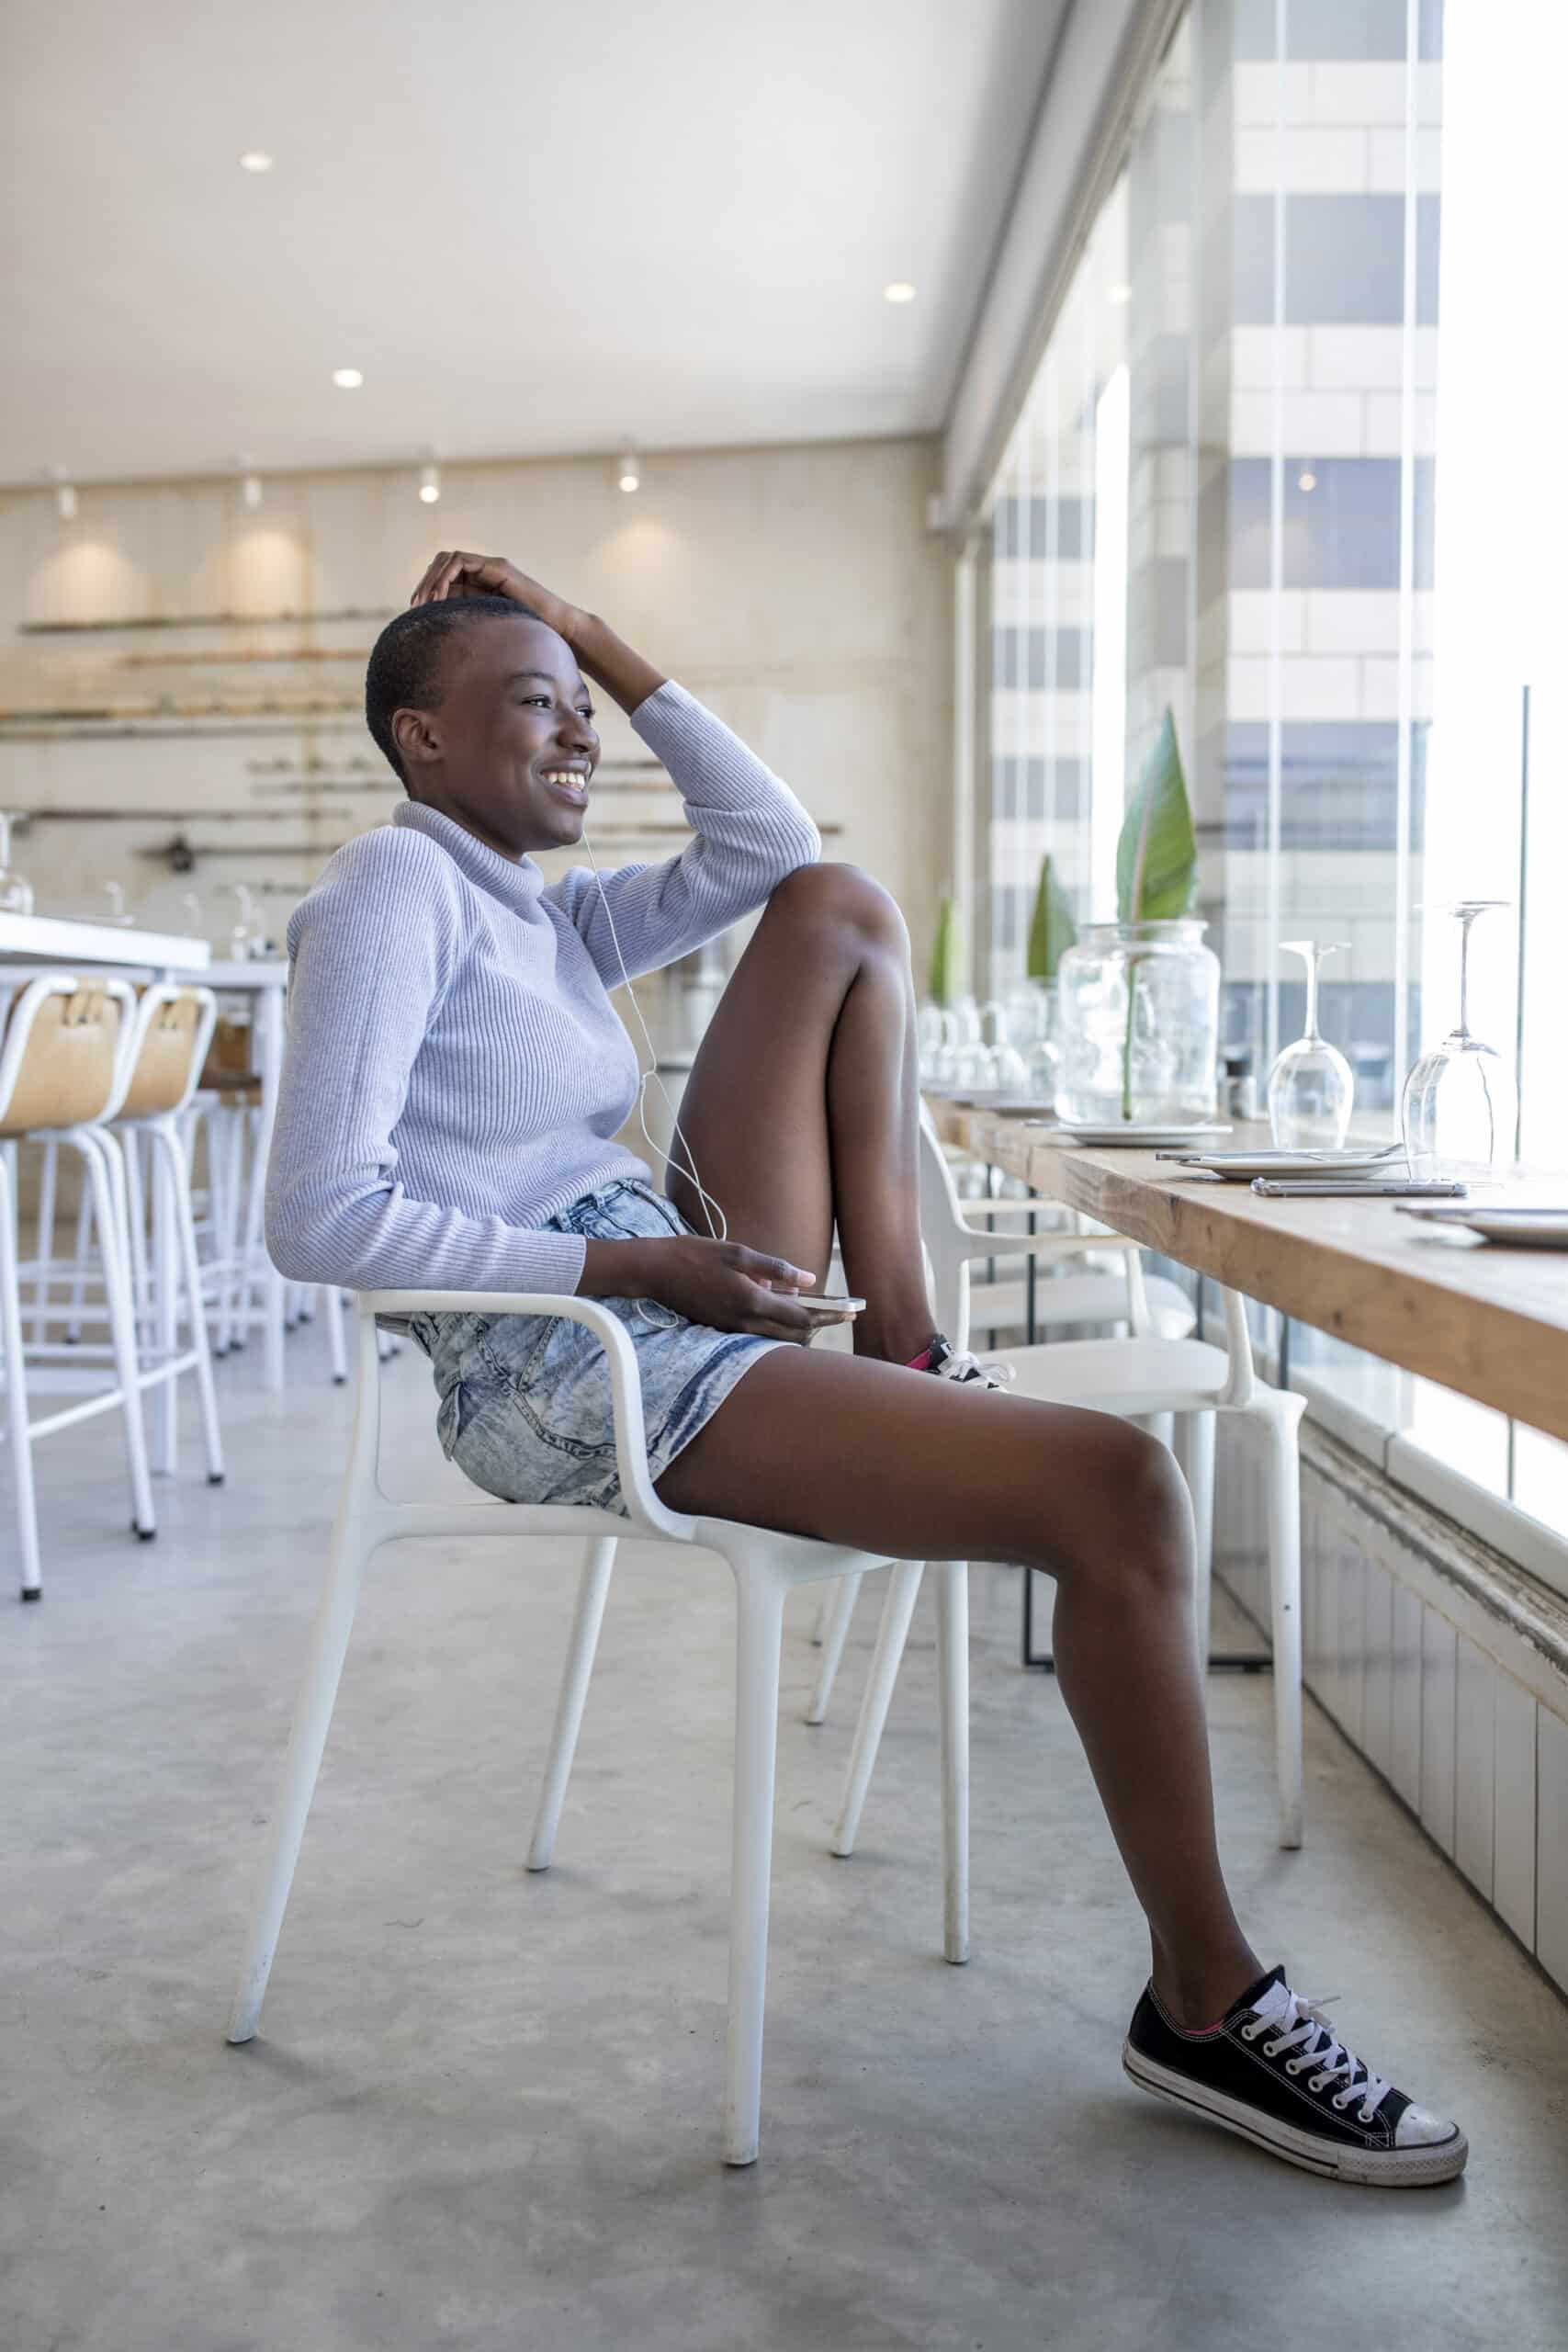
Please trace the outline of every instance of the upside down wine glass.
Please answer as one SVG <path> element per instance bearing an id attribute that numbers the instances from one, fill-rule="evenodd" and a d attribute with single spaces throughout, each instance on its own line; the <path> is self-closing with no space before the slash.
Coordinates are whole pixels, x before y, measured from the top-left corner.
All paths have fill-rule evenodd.
<path id="1" fill-rule="evenodd" d="M 1354 1075 L 1346 1058 L 1319 1031 L 1317 1016 L 1320 967 L 1324 958 L 1348 945 L 1348 942 L 1320 944 L 1308 939 L 1280 942 L 1281 951 L 1301 955 L 1307 968 L 1304 1035 L 1280 1052 L 1268 1077 L 1267 1099 L 1273 1145 L 1280 1150 L 1337 1150 L 1343 1146 L 1353 1103 Z"/>
<path id="2" fill-rule="evenodd" d="M 1515 1089 L 1508 1067 L 1497 1051 L 1472 1035 L 1468 1023 L 1469 945 L 1472 927 L 1479 915 L 1510 902 L 1467 900 L 1445 908 L 1461 924 L 1459 1024 L 1417 1060 L 1406 1080 L 1402 1104 L 1402 1129 L 1412 1176 L 1451 1180 L 1485 1175 L 1511 1156 L 1515 1124 Z"/>

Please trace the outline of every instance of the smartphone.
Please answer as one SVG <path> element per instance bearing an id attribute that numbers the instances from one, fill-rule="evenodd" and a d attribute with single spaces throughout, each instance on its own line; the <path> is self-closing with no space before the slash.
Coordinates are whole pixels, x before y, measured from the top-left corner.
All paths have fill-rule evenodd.
<path id="1" fill-rule="evenodd" d="M 813 1313 L 840 1315 L 863 1311 L 868 1303 L 863 1297 L 824 1295 L 785 1292 L 781 1294 Z"/>
<path id="2" fill-rule="evenodd" d="M 1259 1176 L 1252 1181 L 1250 1189 L 1254 1193 L 1272 1198 L 1328 1197 L 1383 1199 L 1407 1197 L 1428 1198 L 1463 1198 L 1468 1187 L 1461 1182 L 1408 1179 L 1365 1182 L 1351 1180 L 1272 1180 Z"/>

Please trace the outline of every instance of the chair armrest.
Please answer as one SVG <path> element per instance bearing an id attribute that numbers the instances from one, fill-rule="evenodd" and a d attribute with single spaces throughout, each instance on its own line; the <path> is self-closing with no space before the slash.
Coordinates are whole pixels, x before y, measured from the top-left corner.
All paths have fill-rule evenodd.
<path id="1" fill-rule="evenodd" d="M 1040 1234 L 997 1232 L 991 1233 L 961 1220 L 955 1231 L 966 1258 L 1024 1256 L 1067 1259 L 1090 1253 L 1129 1256 L 1140 1246 L 1122 1237 L 1054 1233 Z"/>
<path id="2" fill-rule="evenodd" d="M 547 1315 L 577 1321 L 593 1332 L 606 1349 L 610 1374 L 617 1470 L 625 1501 L 633 1522 L 651 1535 L 690 1543 L 695 1540 L 696 1520 L 671 1510 L 657 1497 L 649 1473 L 639 1373 L 632 1340 L 620 1320 L 599 1301 L 570 1295 L 398 1289 L 358 1293 L 359 1311 L 372 1321 L 378 1314 L 400 1315 L 444 1313 Z"/>

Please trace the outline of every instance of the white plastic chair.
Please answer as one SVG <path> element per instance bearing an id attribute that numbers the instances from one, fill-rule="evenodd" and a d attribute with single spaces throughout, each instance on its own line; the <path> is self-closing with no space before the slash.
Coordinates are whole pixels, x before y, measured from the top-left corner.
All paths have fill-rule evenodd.
<path id="1" fill-rule="evenodd" d="M 967 1204 L 959 1196 L 951 1158 L 940 1140 L 931 1114 L 921 1099 L 919 1146 L 920 1226 L 937 1322 L 959 1349 L 967 1348 L 976 1303 L 1005 1294 L 989 1310 L 993 1321 L 1023 1319 L 1022 1302 L 1013 1313 L 1012 1284 L 980 1285 L 974 1283 L 970 1269 L 976 1260 L 1026 1257 L 1056 1269 L 1090 1257 L 1120 1259 L 1122 1270 L 1057 1272 L 1034 1286 L 1034 1320 L 1044 1329 L 1122 1325 L 1132 1338 L 1185 1339 L 1195 1327 L 1196 1317 L 1187 1295 L 1165 1277 L 1145 1277 L 1141 1249 L 1122 1237 L 1101 1232 L 996 1233 L 969 1223 L 965 1206 L 980 1207 L 985 1214 L 1020 1216 L 1039 1213 L 1042 1204 L 1026 1199 L 999 1199 Z M 824 1723 L 858 1599 L 858 1584 L 845 1580 L 824 1598 L 813 1635 L 824 1652 L 806 1719 L 813 1726 Z M 1191 1486 L 1201 1543 L 1201 1572 L 1207 1577 L 1212 1520 L 1213 1450 L 1184 1429 L 1179 1452 Z M 1013 1350 L 996 1359 L 1016 1365 L 1033 1350 Z"/>
<path id="2" fill-rule="evenodd" d="M 618 1539 L 628 1534 L 719 1553 L 734 1575 L 738 1600 L 736 1734 L 728 2013 L 722 2139 L 725 2161 L 746 2165 L 758 2151 L 781 1639 L 784 1600 L 795 1585 L 862 1572 L 880 1561 L 857 1550 L 723 1521 L 675 1514 L 658 1498 L 649 1475 L 636 1353 L 626 1329 L 601 1303 L 574 1296 L 412 1292 L 363 1293 L 358 1298 L 357 1411 L 323 1585 L 299 1694 L 256 1904 L 240 1970 L 227 2039 L 241 2043 L 254 2035 L 328 1730 L 364 1570 L 380 1543 L 408 1537 L 498 1535 L 516 1545 L 569 1535 L 590 1538 L 528 1865 L 541 1871 L 550 1862 Z M 448 1499 L 407 1503 L 389 1498 L 378 1479 L 380 1398 L 375 1315 L 440 1311 L 563 1315 L 591 1329 L 605 1345 L 612 1387 L 618 1472 L 630 1519 L 599 1510 Z M 967 1597 L 963 1570 L 939 1569 L 944 1864 L 944 1952 L 955 1963 L 967 1958 Z"/>
<path id="3" fill-rule="evenodd" d="M 1136 1245 L 1126 1243 L 1132 1338 L 1072 1341 L 998 1351 L 995 1360 L 1014 1369 L 1014 1382 L 995 1401 L 999 1411 L 1012 1396 L 1091 1408 L 1156 1424 L 1174 1414 L 1182 1436 L 1178 1447 L 1194 1499 L 1198 1563 L 1194 1638 L 1207 1663 L 1215 1414 L 1225 1412 L 1256 1438 L 1262 1458 L 1270 1595 L 1276 1758 L 1282 1848 L 1297 1848 L 1303 1838 L 1298 1428 L 1304 1399 L 1264 1385 L 1256 1375 L 1243 1300 L 1222 1289 L 1227 1347 L 1149 1335 L 1146 1311 L 1136 1300 L 1143 1278 Z M 920 1564 L 898 1563 L 893 1568 L 851 1757 L 831 1850 L 841 1858 L 852 1853 L 921 1578 Z M 936 1313 L 959 1349 L 967 1345 L 969 1259 L 986 1251 L 964 1223 L 932 1123 L 921 1119 L 922 1233 L 932 1266 Z"/>

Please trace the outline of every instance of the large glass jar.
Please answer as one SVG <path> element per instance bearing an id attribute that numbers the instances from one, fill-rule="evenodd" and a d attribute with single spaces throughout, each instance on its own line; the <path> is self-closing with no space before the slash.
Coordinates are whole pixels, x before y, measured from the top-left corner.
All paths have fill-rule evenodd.
<path id="1" fill-rule="evenodd" d="M 1121 1121 L 1174 1123 L 1210 1119 L 1215 1113 L 1220 971 L 1217 958 L 1203 943 L 1204 922 L 1194 918 L 1127 924 L 1105 923 L 1086 926 L 1058 966 L 1056 1040 L 1059 1064 L 1055 1101 L 1058 1117 L 1083 1125 Z"/>

